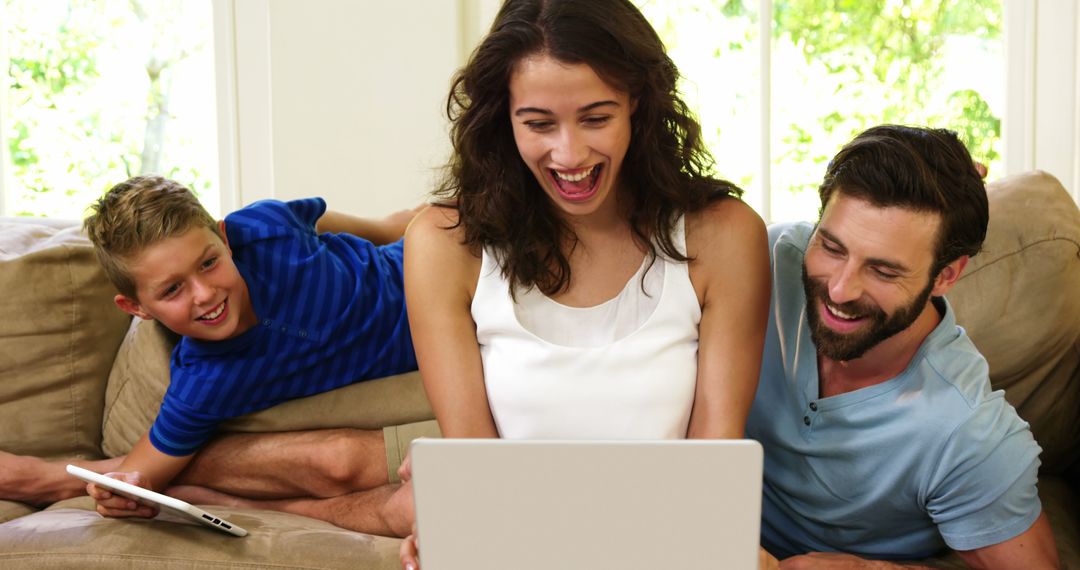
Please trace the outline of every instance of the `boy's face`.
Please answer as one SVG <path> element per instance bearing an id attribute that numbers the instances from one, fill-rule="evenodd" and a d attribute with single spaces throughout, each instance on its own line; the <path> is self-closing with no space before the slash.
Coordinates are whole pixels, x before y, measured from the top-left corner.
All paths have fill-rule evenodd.
<path id="1" fill-rule="evenodd" d="M 207 227 L 196 227 L 176 237 L 167 238 L 146 248 L 129 262 L 129 270 L 136 287 L 136 299 L 117 294 L 114 301 L 122 310 L 145 319 L 154 319 L 178 334 L 206 341 L 220 341 L 237 336 L 254 326 L 257 321 L 246 284 L 233 262 L 228 244 Z"/>

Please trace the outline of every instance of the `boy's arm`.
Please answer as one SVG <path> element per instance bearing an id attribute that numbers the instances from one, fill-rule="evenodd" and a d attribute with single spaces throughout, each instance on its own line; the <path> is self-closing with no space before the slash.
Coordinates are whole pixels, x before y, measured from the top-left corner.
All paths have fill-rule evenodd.
<path id="1" fill-rule="evenodd" d="M 149 434 L 145 434 L 135 445 L 116 472 L 105 474 L 111 477 L 152 490 L 158 491 L 166 487 L 190 462 L 194 455 L 176 457 L 158 451 L 149 440 Z M 156 513 L 155 509 L 126 498 L 115 495 L 108 490 L 89 483 L 87 489 L 88 494 L 97 501 L 97 511 L 104 516 L 117 517 L 153 517 Z"/>
<path id="2" fill-rule="evenodd" d="M 407 226 L 419 211 L 426 207 L 426 203 L 412 209 L 399 211 L 381 219 L 370 219 L 328 210 L 317 220 L 316 229 L 317 233 L 348 233 L 366 239 L 376 245 L 385 245 L 401 239 Z"/>

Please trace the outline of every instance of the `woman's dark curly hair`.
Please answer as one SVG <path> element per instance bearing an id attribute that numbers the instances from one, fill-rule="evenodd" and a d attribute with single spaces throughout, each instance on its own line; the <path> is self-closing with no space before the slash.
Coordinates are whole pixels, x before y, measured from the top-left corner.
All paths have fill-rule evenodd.
<path id="1" fill-rule="evenodd" d="M 472 54 L 468 64 L 455 75 L 447 104 L 454 151 L 435 197 L 458 209 L 465 244 L 477 254 L 482 247 L 491 247 L 498 253 L 504 275 L 514 286 L 537 287 L 547 295 L 563 290 L 571 283 L 568 255 L 577 238 L 560 216 L 519 154 L 513 134 L 509 106 L 509 81 L 517 63 L 530 55 L 545 54 L 567 64 L 588 64 L 607 84 L 628 94 L 637 106 L 631 118 L 631 139 L 619 177 L 622 202 L 630 204 L 629 221 L 635 236 L 655 256 L 658 249 L 671 260 L 688 261 L 676 248 L 670 235 L 679 215 L 700 210 L 712 200 L 727 196 L 741 197 L 742 191 L 732 184 L 708 175 L 714 164 L 701 139 L 701 128 L 676 92 L 678 72 L 654 30 L 629 0 L 506 0 L 498 13 L 490 32 Z"/>

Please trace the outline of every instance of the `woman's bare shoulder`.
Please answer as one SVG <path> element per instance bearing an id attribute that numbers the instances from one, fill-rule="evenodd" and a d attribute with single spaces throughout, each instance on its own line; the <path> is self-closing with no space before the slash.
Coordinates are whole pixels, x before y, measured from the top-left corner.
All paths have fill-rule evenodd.
<path id="1" fill-rule="evenodd" d="M 447 277 L 459 276 L 467 280 L 469 275 L 479 272 L 480 258 L 464 242 L 464 228 L 458 224 L 458 212 L 456 208 L 432 205 L 418 213 L 405 232 L 405 251 L 406 259 L 412 258 L 420 260 L 432 270 Z"/>
<path id="2" fill-rule="evenodd" d="M 766 227 L 760 216 L 747 203 L 735 198 L 724 198 L 712 202 L 706 208 L 686 215 L 686 233 L 687 253 L 695 258 L 704 253 L 706 257 L 719 253 L 748 247 L 753 248 L 767 247 Z"/>

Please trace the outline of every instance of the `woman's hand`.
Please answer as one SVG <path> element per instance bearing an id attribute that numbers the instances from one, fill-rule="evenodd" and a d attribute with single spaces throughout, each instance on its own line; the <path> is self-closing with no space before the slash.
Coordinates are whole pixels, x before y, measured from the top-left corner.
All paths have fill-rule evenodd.
<path id="1" fill-rule="evenodd" d="M 414 521 L 411 534 L 402 540 L 399 550 L 399 556 L 402 566 L 405 570 L 419 570 L 418 553 L 418 542 L 415 521 Z M 398 468 L 397 473 L 404 486 L 407 485 L 410 493 L 412 488 L 411 483 L 411 454 L 409 454 Z"/>

